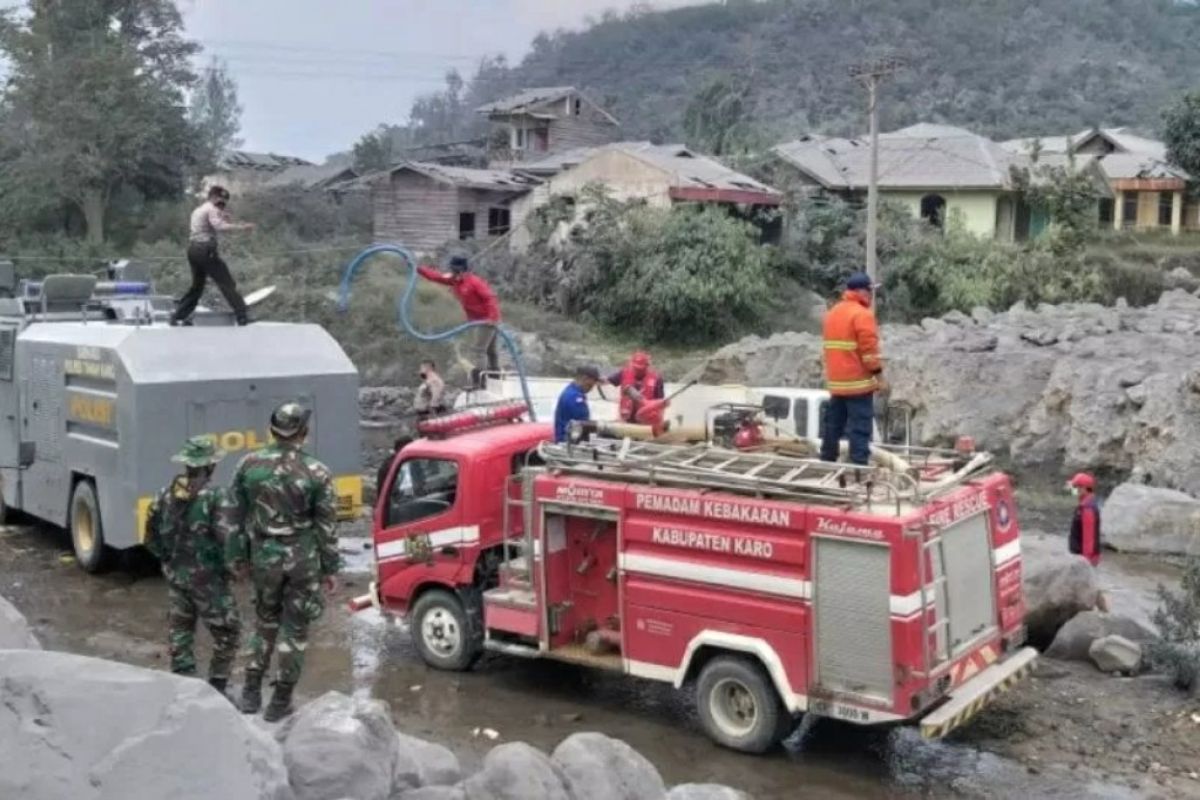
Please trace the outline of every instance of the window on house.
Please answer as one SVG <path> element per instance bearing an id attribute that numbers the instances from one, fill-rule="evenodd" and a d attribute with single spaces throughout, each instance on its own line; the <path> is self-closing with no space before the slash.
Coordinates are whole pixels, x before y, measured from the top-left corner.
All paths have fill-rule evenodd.
<path id="1" fill-rule="evenodd" d="M 930 194 L 923 197 L 920 202 L 920 214 L 921 218 L 938 229 L 944 229 L 945 213 L 946 200 L 940 195 L 934 194 Z"/>
<path id="2" fill-rule="evenodd" d="M 546 152 L 549 148 L 549 130 L 545 128 L 540 128 L 532 132 L 530 144 L 532 149 L 536 152 Z"/>
<path id="3" fill-rule="evenodd" d="M 1099 201 L 1099 221 L 1101 225 L 1106 225 L 1110 227 L 1114 223 L 1115 205 L 1113 198 L 1101 198 Z"/>
<path id="4" fill-rule="evenodd" d="M 1173 193 L 1169 192 L 1159 192 L 1158 225 L 1168 227 L 1171 225 L 1173 212 Z"/>
<path id="5" fill-rule="evenodd" d="M 1137 225 L 1138 209 L 1138 192 L 1124 192 L 1123 197 L 1123 226 L 1127 228 L 1133 228 Z"/>
<path id="6" fill-rule="evenodd" d="M 581 100 L 577 97 L 574 101 L 574 115 L 577 116 L 581 115 L 582 105 Z"/>
<path id="7" fill-rule="evenodd" d="M 459 240 L 473 239 L 475 237 L 476 217 L 475 213 L 469 212 L 463 212 L 459 214 Z"/>
<path id="8" fill-rule="evenodd" d="M 503 235 L 509 232 L 511 216 L 509 208 L 490 208 L 488 214 L 488 236 L 498 236 Z"/>
<path id="9" fill-rule="evenodd" d="M 521 150 L 525 148 L 526 140 L 525 131 L 522 127 L 515 129 L 515 149 Z"/>

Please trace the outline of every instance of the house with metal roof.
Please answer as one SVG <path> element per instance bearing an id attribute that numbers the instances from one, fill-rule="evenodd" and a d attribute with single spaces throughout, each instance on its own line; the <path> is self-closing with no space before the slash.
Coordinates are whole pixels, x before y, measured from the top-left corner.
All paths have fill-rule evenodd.
<path id="1" fill-rule="evenodd" d="M 417 253 L 431 253 L 451 240 L 469 240 L 507 234 L 511 228 L 512 202 L 526 194 L 540 182 L 535 178 L 505 170 L 467 168 L 424 162 L 403 162 L 383 171 L 362 177 L 355 184 L 369 189 L 373 214 L 374 237 L 378 241 L 400 242 Z"/>
<path id="2" fill-rule="evenodd" d="M 667 208 L 684 203 L 720 204 L 751 218 L 756 210 L 779 207 L 783 199 L 780 192 L 713 159 L 676 144 L 658 145 L 647 142 L 621 142 L 604 146 L 570 151 L 565 158 L 548 159 L 528 165 L 530 175 L 544 179 L 530 193 L 513 202 L 513 248 L 519 251 L 529 247 L 529 236 L 522 224 L 530 215 L 556 197 L 577 198 L 589 185 L 602 185 L 614 199 L 645 202 L 650 207 Z"/>
<path id="3" fill-rule="evenodd" d="M 1028 137 L 1006 141 L 1001 145 L 1010 152 L 1026 154 L 1074 154 L 1078 157 L 1095 157 L 1111 189 L 1113 197 L 1101 201 L 1098 213 L 1101 225 L 1115 229 L 1162 230 L 1177 234 L 1186 229 L 1200 229 L 1200 204 L 1188 200 L 1187 187 L 1196 180 L 1183 170 L 1168 163 L 1165 144 L 1123 128 L 1092 128 L 1067 136 Z"/>
<path id="4" fill-rule="evenodd" d="M 489 164 L 494 167 L 511 166 L 539 160 L 551 155 L 583 147 L 591 147 L 611 142 L 619 138 L 620 124 L 616 118 L 584 93 L 572 86 L 525 89 L 516 94 L 482 106 L 476 111 L 487 116 L 494 129 L 493 146 L 489 154 Z"/>
<path id="5" fill-rule="evenodd" d="M 236 195 L 257 188 L 289 168 L 300 166 L 314 166 L 310 161 L 295 157 L 270 153 L 261 153 L 246 151 L 230 151 L 222 157 L 214 173 L 205 177 L 201 183 L 205 192 L 210 185 L 222 185 Z"/>
<path id="6" fill-rule="evenodd" d="M 1026 154 L 1015 152 L 961 127 L 923 123 L 879 135 L 878 184 L 881 199 L 908 207 L 914 216 L 942 229 L 952 219 L 977 236 L 1013 242 L 1035 236 L 1049 223 L 1044 212 L 1025 203 L 1013 175 L 1014 169 L 1031 169 L 1034 161 Z M 828 193 L 852 200 L 865 197 L 870 180 L 870 139 L 808 135 L 773 148 L 773 153 L 784 174 L 812 194 Z M 1089 159 L 1081 158 L 1074 166 L 1093 174 L 1099 194 L 1108 194 L 1103 181 Z"/>

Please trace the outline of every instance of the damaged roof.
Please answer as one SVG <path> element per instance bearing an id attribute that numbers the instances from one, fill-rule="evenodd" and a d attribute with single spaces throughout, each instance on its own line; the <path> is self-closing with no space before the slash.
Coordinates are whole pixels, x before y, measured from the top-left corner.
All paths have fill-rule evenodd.
<path id="1" fill-rule="evenodd" d="M 576 96 L 598 112 L 612 125 L 619 126 L 619 121 L 574 86 L 552 87 L 528 88 L 508 97 L 497 100 L 479 107 L 477 113 L 503 117 L 517 115 L 525 115 L 539 117 L 547 120 L 556 118 L 558 114 L 546 113 L 545 107 L 572 96 Z"/>
<path id="2" fill-rule="evenodd" d="M 275 172 L 281 171 L 292 166 L 314 166 L 308 161 L 300 158 L 269 153 L 259 153 L 247 151 L 230 151 L 221 159 L 220 168 L 225 169 L 252 169 Z"/>
<path id="3" fill-rule="evenodd" d="M 385 170 L 364 176 L 356 182 L 360 184 L 372 183 L 400 172 L 409 171 L 422 175 L 439 183 L 463 188 L 502 192 L 523 193 L 541 182 L 536 178 L 506 170 L 482 169 L 454 166 L 425 162 L 402 162 Z"/>
<path id="4" fill-rule="evenodd" d="M 878 185 L 886 190 L 938 188 L 965 189 L 1005 189 L 1011 186 L 1010 168 L 1023 161 L 991 140 L 961 128 L 945 125 L 919 124 L 879 136 Z M 828 189 L 848 191 L 867 188 L 869 181 L 870 145 L 866 138 L 849 139 L 811 135 L 773 148 L 775 154 Z"/>
<path id="5" fill-rule="evenodd" d="M 1189 181 L 1192 177 L 1183 170 L 1166 162 L 1166 147 L 1164 143 L 1132 132 L 1129 128 L 1091 128 L 1070 136 L 1031 137 L 1006 141 L 1002 146 L 1015 153 L 1031 153 L 1035 142 L 1039 140 L 1041 152 L 1049 154 L 1065 154 L 1076 148 L 1082 147 L 1097 137 L 1102 138 L 1113 148 L 1112 152 L 1096 156 L 1101 170 L 1111 180 L 1132 180 L 1143 179 Z"/>
<path id="6" fill-rule="evenodd" d="M 307 164 L 287 167 L 267 180 L 261 185 L 271 188 L 297 186 L 307 189 L 319 189 L 328 188 L 356 179 L 357 175 L 353 168 L 343 165 L 315 165 Z"/>

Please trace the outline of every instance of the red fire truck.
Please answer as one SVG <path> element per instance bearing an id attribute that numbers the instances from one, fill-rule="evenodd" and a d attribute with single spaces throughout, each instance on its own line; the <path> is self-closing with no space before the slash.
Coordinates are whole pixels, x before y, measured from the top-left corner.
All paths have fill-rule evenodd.
<path id="1" fill-rule="evenodd" d="M 1031 670 L 1036 653 L 1024 645 L 1020 542 L 1012 486 L 984 454 L 906 449 L 890 454 L 891 469 L 856 467 L 700 444 L 676 445 L 601 439 L 568 444 L 552 444 L 549 425 L 520 422 L 521 405 L 442 418 L 396 457 L 376 506 L 373 525 L 378 578 L 358 604 L 407 618 L 418 652 L 429 665 L 442 670 L 468 670 L 484 651 L 563 661 L 693 687 L 702 726 L 720 744 L 747 752 L 763 752 L 789 733 L 798 714 L 815 714 L 867 725 L 916 722 L 926 737 L 941 737 Z"/>

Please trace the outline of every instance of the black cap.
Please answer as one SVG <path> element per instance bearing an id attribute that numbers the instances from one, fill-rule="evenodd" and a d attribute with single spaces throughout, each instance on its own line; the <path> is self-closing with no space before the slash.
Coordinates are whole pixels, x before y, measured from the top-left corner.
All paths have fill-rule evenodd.
<path id="1" fill-rule="evenodd" d="M 597 381 L 601 380 L 600 370 L 594 365 L 580 365 L 576 371 L 576 376 L 581 378 L 584 377 L 590 378 Z"/>
<path id="2" fill-rule="evenodd" d="M 864 272 L 856 272 L 849 277 L 846 284 L 848 290 L 873 290 L 874 285 L 868 274 Z"/>
<path id="3" fill-rule="evenodd" d="M 449 265 L 451 272 L 461 272 L 469 270 L 469 262 L 467 258 L 461 255 L 457 255 L 450 258 Z"/>

